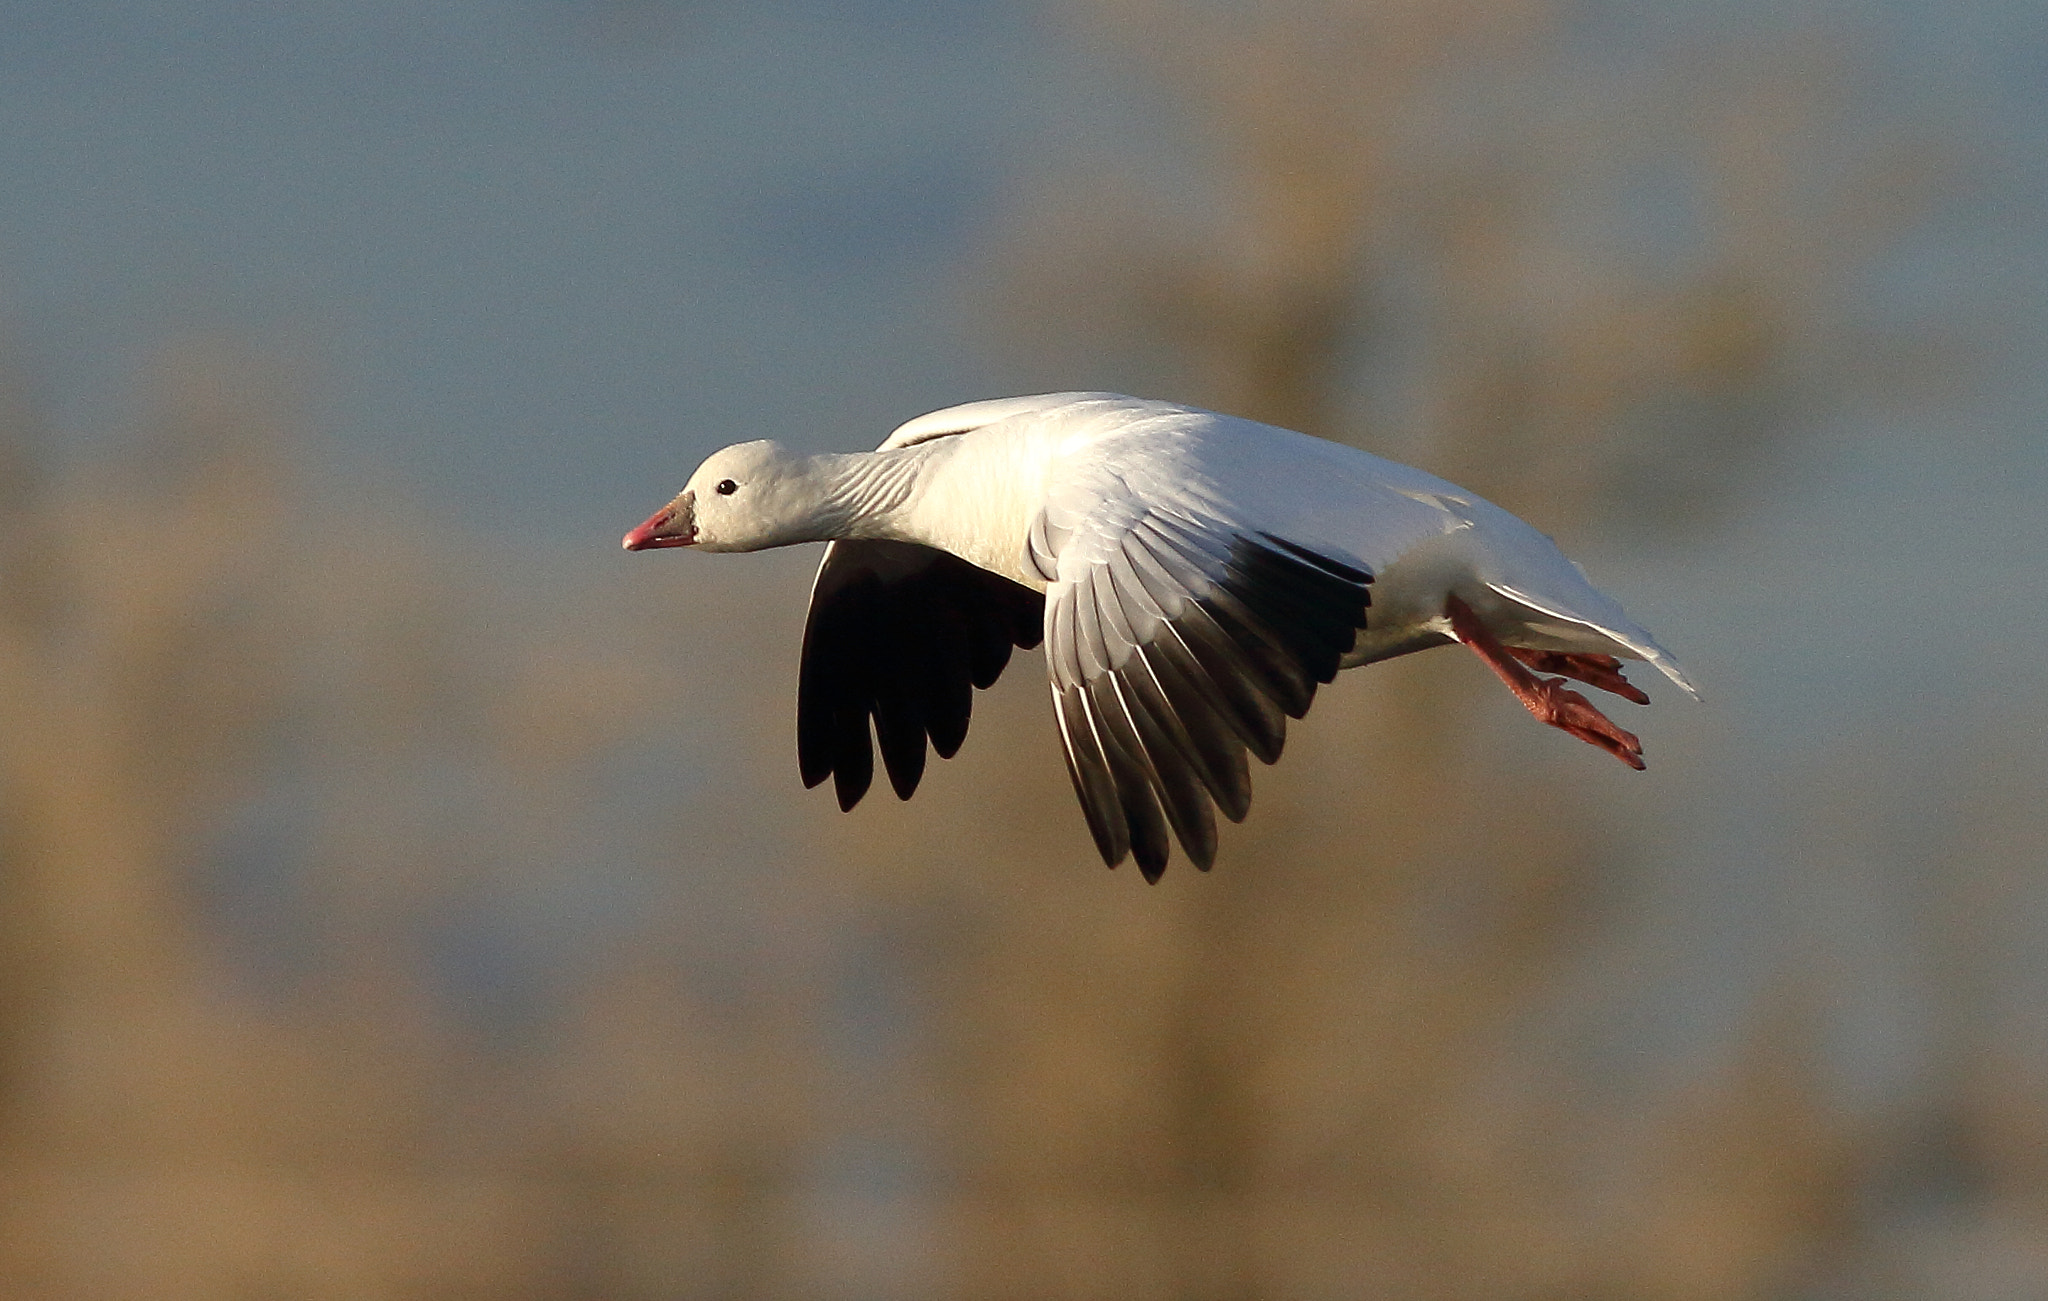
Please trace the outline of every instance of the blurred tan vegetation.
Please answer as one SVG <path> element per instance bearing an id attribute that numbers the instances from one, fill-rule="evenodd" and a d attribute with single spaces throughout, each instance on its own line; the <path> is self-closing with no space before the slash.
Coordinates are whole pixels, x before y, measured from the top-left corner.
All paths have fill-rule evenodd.
<path id="1" fill-rule="evenodd" d="M 38 478 L 33 410 L 13 411 L 4 654 L 6 842 L 4 1109 L 0 1109 L 0 1290 L 10 1297 L 375 1297 L 653 1295 L 749 1295 L 781 1272 L 787 1152 L 807 1126 L 797 1070 L 804 989 L 721 937 L 619 923 L 530 1021 L 550 1027 L 539 1049 L 467 1013 L 521 1002 L 504 954 L 461 928 L 519 905 L 507 890 L 539 891 L 519 940 L 541 947 L 580 892 L 619 892 L 601 860 L 623 855 L 656 881 L 681 833 L 687 787 L 719 791 L 719 772 L 675 783 L 616 844 L 591 826 L 603 760 L 670 761 L 691 738 L 662 631 L 622 617 L 625 593 L 515 592 L 418 519 L 319 496 L 296 478 L 304 441 L 261 362 L 204 343 L 173 349 L 153 382 L 157 413 L 132 457 L 65 482 Z M 705 669 L 737 681 L 761 646 L 745 631 L 701 657 Z M 727 964 L 709 980 L 691 962 Z"/>
<path id="2" fill-rule="evenodd" d="M 1945 933 L 1957 951 L 1941 1086 L 1903 1111 L 1845 1106 L 1822 1064 L 1831 1008 L 1804 987 L 1778 988 L 1737 1047 L 1662 1071 L 1603 1069 L 1599 1030 L 1641 975 L 1619 934 L 1653 844 L 1608 813 L 1643 781 L 1534 727 L 1463 658 L 1444 651 L 1356 673 L 1325 694 L 1206 878 L 1177 867 L 1157 889 L 1097 867 L 1054 752 L 1034 656 L 982 700 L 974 738 L 913 803 L 839 816 L 797 792 L 786 726 L 807 556 L 631 569 L 597 583 L 439 533 L 423 518 L 311 481 L 289 380 L 234 349 L 185 341 L 159 364 L 151 425 L 118 459 L 57 474 L 23 382 L 0 412 L 0 854 L 0 1294 L 26 1298 L 1670 1298 L 2041 1295 L 2048 1283 L 2039 1079 L 2000 1055 L 1966 956 L 2042 852 L 2038 809 L 1992 798 L 1944 853 L 1961 866 Z M 1913 219 L 1928 149 L 1849 113 L 1854 52 L 1822 32 L 1673 54 L 1683 61 L 1611 68 L 1536 3 L 1215 5 L 1103 0 L 1073 11 L 1077 37 L 1122 48 L 1199 145 L 1201 191 L 1163 196 L 1108 180 L 1021 215 L 1009 255 L 1019 368 L 1053 374 L 1069 348 L 1141 387 L 1388 449 L 1462 480 L 1571 539 L 1710 537 L 1733 495 L 1884 349 L 1843 323 L 1844 284 Z M 1891 1230 L 1886 1206 L 1971 1202 L 1986 1242 Z M 1641 185 L 1689 212 L 1678 237 L 1626 229 Z"/>

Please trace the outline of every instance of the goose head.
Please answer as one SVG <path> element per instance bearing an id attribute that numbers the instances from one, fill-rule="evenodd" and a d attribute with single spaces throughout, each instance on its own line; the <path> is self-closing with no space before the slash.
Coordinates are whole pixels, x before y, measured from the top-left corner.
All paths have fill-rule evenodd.
<path id="1" fill-rule="evenodd" d="M 744 552 L 820 539 L 830 503 L 829 485 L 816 458 L 796 454 L 770 439 L 727 446 L 706 459 L 690 478 L 684 489 L 664 508 L 624 536 L 623 545 L 627 550 L 690 546 L 713 552 Z"/>

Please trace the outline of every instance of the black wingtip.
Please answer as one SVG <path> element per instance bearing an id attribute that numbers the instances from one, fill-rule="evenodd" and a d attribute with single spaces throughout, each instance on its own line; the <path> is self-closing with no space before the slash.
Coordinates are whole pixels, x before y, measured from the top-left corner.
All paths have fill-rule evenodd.
<path id="1" fill-rule="evenodd" d="M 1150 813 L 1149 819 L 1134 826 L 1135 833 L 1132 837 L 1132 855 L 1148 885 L 1156 885 L 1162 877 L 1171 857 L 1171 841 L 1166 827 L 1156 811 Z"/>
<path id="2" fill-rule="evenodd" d="M 806 625 L 799 675 L 797 732 L 799 771 L 807 790 L 832 777 L 841 811 L 850 811 L 872 787 L 877 752 L 895 795 L 911 799 L 926 769 L 927 743 L 943 759 L 958 752 L 967 733 L 974 687 L 991 685 L 1008 661 L 1013 642 L 1026 637 L 1035 645 L 1044 606 L 1044 595 L 948 554 L 913 544 L 871 541 L 833 543 L 819 572 Z"/>
<path id="3" fill-rule="evenodd" d="M 892 789 L 899 801 L 909 801 L 915 793 L 920 783 L 924 768 L 924 751 L 920 748 L 914 763 L 899 766 L 893 763 L 885 765 Z"/>
<path id="4" fill-rule="evenodd" d="M 872 773 L 871 769 L 863 771 L 850 766 L 843 766 L 834 772 L 835 795 L 841 812 L 850 812 L 865 795 L 871 783 Z"/>

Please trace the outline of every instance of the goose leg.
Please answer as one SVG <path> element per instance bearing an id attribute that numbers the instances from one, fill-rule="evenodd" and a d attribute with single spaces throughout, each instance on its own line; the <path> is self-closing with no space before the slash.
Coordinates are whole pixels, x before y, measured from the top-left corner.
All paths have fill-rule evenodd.
<path id="1" fill-rule="evenodd" d="M 1596 661 L 1607 657 L 1567 656 L 1571 668 L 1552 662 L 1546 652 L 1524 652 L 1504 646 L 1483 624 L 1467 604 L 1454 595 L 1447 598 L 1445 607 L 1455 636 L 1483 660 L 1536 718 L 1605 750 L 1633 768 L 1644 769 L 1640 741 L 1607 718 L 1582 695 L 1565 687 L 1563 678 L 1541 678 L 1534 675 L 1517 655 L 1537 655 L 1539 666 L 1565 673 L 1576 667 L 1619 679 L 1618 669 L 1606 669 Z M 1570 674 L 1593 685 L 1614 689 L 1578 673 Z"/>

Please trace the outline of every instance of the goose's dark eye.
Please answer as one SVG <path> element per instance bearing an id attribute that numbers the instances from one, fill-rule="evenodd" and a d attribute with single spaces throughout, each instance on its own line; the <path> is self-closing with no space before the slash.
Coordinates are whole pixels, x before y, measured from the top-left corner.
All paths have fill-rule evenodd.
<path id="1" fill-rule="evenodd" d="M 737 484 L 732 479 L 724 479 L 715 484 L 715 491 L 721 495 L 730 495 L 737 491 Z"/>

